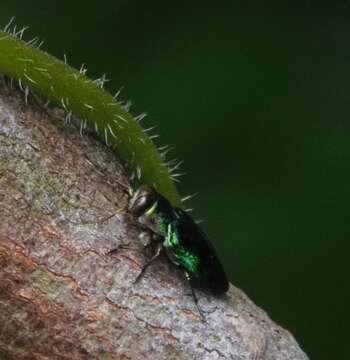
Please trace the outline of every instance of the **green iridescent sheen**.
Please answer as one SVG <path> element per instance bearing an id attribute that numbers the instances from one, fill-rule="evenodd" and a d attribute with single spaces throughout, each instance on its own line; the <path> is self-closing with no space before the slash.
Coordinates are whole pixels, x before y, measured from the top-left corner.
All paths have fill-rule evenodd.
<path id="1" fill-rule="evenodd" d="M 180 240 L 176 231 L 173 224 L 168 224 L 167 238 L 166 236 L 164 245 L 167 249 L 171 249 L 172 255 L 176 263 L 177 263 L 190 273 L 195 274 L 198 270 L 199 261 L 199 257 L 193 253 L 185 249 L 181 244 Z"/>
<path id="2" fill-rule="evenodd" d="M 137 279 L 144 273 L 146 269 L 163 251 L 172 263 L 182 269 L 186 278 L 189 282 L 191 289 L 192 295 L 199 311 L 202 316 L 193 287 L 205 289 L 215 294 L 221 294 L 227 291 L 229 287 L 228 279 L 213 247 L 204 233 L 187 212 L 180 208 L 175 207 L 163 196 L 150 186 L 143 185 L 134 193 L 130 201 L 129 210 L 135 216 L 146 231 L 148 240 L 144 241 L 145 238 L 143 234 L 141 238 L 145 246 L 153 245 L 156 250 L 153 256 L 143 267 Z"/>
<path id="3" fill-rule="evenodd" d="M 187 251 L 182 247 L 181 246 L 177 248 L 173 248 L 173 256 L 177 259 L 179 264 L 186 270 L 190 273 L 195 274 L 197 273 L 198 269 L 199 261 L 199 257 Z"/>

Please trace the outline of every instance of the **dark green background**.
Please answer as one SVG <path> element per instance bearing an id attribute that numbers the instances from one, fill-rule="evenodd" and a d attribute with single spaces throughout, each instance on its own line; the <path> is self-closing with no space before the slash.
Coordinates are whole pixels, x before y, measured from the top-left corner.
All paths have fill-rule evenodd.
<path id="1" fill-rule="evenodd" d="M 43 48 L 61 58 L 66 54 L 70 63 L 77 68 L 83 62 L 87 63 L 92 78 L 106 72 L 111 80 L 107 86 L 113 91 L 124 85 L 123 98 L 134 100 L 133 113 L 149 112 L 145 126 L 157 125 L 161 145 L 174 144 L 173 156 L 184 160 L 183 170 L 187 173 L 180 185 L 182 193 L 200 192 L 192 202 L 198 216 L 206 219 L 205 226 L 223 261 L 232 282 L 241 288 L 275 320 L 293 333 L 305 351 L 314 359 L 348 359 L 347 344 L 350 332 L 348 270 L 345 257 L 349 253 L 350 167 L 350 6 L 333 3 L 327 7 L 320 3 L 304 5 L 260 2 L 200 1 L 57 1 L 1 0 L 0 22 L 4 25 L 13 14 L 18 24 L 31 26 L 26 38 L 37 35 L 47 41 Z"/>

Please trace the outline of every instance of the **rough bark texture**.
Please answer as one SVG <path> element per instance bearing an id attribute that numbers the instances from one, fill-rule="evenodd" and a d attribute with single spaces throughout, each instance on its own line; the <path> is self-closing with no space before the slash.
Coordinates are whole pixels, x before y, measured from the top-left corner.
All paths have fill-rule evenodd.
<path id="1" fill-rule="evenodd" d="M 113 154 L 90 136 L 81 137 L 73 125 L 64 125 L 59 112 L 45 111 L 32 99 L 26 104 L 21 94 L 7 88 L 2 84 L 0 88 L 0 359 L 237 359 L 308 359 L 290 333 L 272 322 L 265 312 L 254 305 L 243 292 L 233 286 L 225 296 L 218 298 L 198 291 L 200 305 L 206 315 L 207 322 L 201 321 L 189 292 L 189 288 L 180 271 L 163 259 L 151 266 L 140 282 L 134 285 L 133 281 L 147 259 L 137 239 L 139 229 L 125 210 L 128 197 L 121 183 L 128 183 L 123 170 Z M 140 250 L 121 250 L 112 256 L 104 255 L 106 251 L 124 243 L 129 243 Z"/>

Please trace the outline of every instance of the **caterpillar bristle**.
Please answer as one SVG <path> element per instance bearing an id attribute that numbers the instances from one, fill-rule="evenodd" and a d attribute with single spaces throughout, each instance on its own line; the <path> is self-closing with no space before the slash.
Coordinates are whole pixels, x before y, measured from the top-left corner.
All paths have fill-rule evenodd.
<path id="1" fill-rule="evenodd" d="M 191 194 L 186 196 L 181 199 L 182 202 L 185 202 L 189 200 L 198 195 L 198 193 L 193 193 L 195 194 Z"/>
<path id="2" fill-rule="evenodd" d="M 29 75 L 24 72 L 23 74 L 25 78 L 29 81 L 34 84 L 36 84 L 38 83 L 29 76 Z"/>
<path id="3" fill-rule="evenodd" d="M 135 120 L 140 123 L 147 115 L 146 113 L 142 113 L 140 114 L 136 116 L 135 115 Z"/>
<path id="4" fill-rule="evenodd" d="M 160 136 L 157 134 L 156 134 L 149 136 L 149 140 L 150 139 L 152 140 L 157 138 Z"/>
<path id="5" fill-rule="evenodd" d="M 133 105 L 132 101 L 129 100 L 122 106 L 125 111 L 129 112 L 132 105 Z"/>
<path id="6" fill-rule="evenodd" d="M 116 101 L 122 91 L 123 89 L 123 87 L 118 88 L 120 89 L 113 95 L 113 97 Z"/>
<path id="7" fill-rule="evenodd" d="M 68 111 L 65 115 L 65 120 L 63 121 L 67 124 L 71 123 L 72 113 L 70 110 L 69 113 Z"/>
<path id="8" fill-rule="evenodd" d="M 143 129 L 144 132 L 146 133 L 151 131 L 157 127 L 155 126 L 151 126 L 151 127 Z"/>
<path id="9" fill-rule="evenodd" d="M 91 105 L 87 103 L 84 103 L 84 106 L 89 109 L 92 110 L 94 110 L 94 107 Z"/>
<path id="10" fill-rule="evenodd" d="M 114 138 L 118 138 L 117 137 L 113 131 L 110 125 L 108 123 L 107 125 L 108 129 L 111 134 Z"/>
<path id="11" fill-rule="evenodd" d="M 29 92 L 29 87 L 26 86 L 25 88 L 24 95 L 25 103 L 27 106 L 28 102 L 28 98 L 30 91 Z"/>
<path id="12" fill-rule="evenodd" d="M 9 30 L 15 18 L 14 16 L 12 17 L 11 17 L 10 21 L 7 23 L 3 29 L 4 32 L 9 32 Z"/>
<path id="13" fill-rule="evenodd" d="M 86 75 L 87 69 L 86 67 L 85 69 L 85 64 L 83 63 L 80 68 L 79 71 L 80 74 L 85 75 Z"/>
<path id="14" fill-rule="evenodd" d="M 104 73 L 101 77 L 94 80 L 92 82 L 96 84 L 98 87 L 103 88 L 104 88 L 104 84 L 109 81 L 109 79 L 105 77 L 107 76 Z"/>
<path id="15" fill-rule="evenodd" d="M 27 27 L 23 27 L 22 29 L 17 32 L 16 33 L 14 29 L 13 34 L 13 36 L 18 37 L 16 38 L 22 39 L 24 32 L 29 28 Z"/>
<path id="16" fill-rule="evenodd" d="M 184 161 L 178 161 L 175 165 L 170 168 L 169 171 L 172 173 L 180 167 L 183 162 Z"/>
<path id="17" fill-rule="evenodd" d="M 127 119 L 120 115 L 116 115 L 117 117 L 118 118 L 123 121 L 123 122 L 128 123 L 128 120 Z"/>

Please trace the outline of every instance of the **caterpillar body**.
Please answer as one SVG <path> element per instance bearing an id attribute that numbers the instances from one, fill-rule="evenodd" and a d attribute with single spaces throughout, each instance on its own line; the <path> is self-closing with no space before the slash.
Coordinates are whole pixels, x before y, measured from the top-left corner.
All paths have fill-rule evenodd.
<path id="1" fill-rule="evenodd" d="M 9 31 L 12 20 L 0 33 L 0 73 L 18 81 L 21 88 L 27 93 L 30 89 L 48 101 L 60 106 L 65 110 L 68 119 L 73 115 L 81 120 L 83 125 L 91 127 L 102 140 L 116 152 L 132 176 L 136 176 L 140 182 L 152 186 L 175 206 L 182 207 L 182 202 L 174 181 L 171 170 L 164 161 L 164 155 L 159 152 L 149 136 L 139 123 L 128 111 L 127 107 L 118 102 L 112 95 L 103 88 L 105 77 L 95 80 L 90 79 L 85 75 L 86 69 L 77 70 L 67 64 L 36 47 L 37 38 L 27 42 L 21 40 L 25 28 L 19 31 Z"/>

